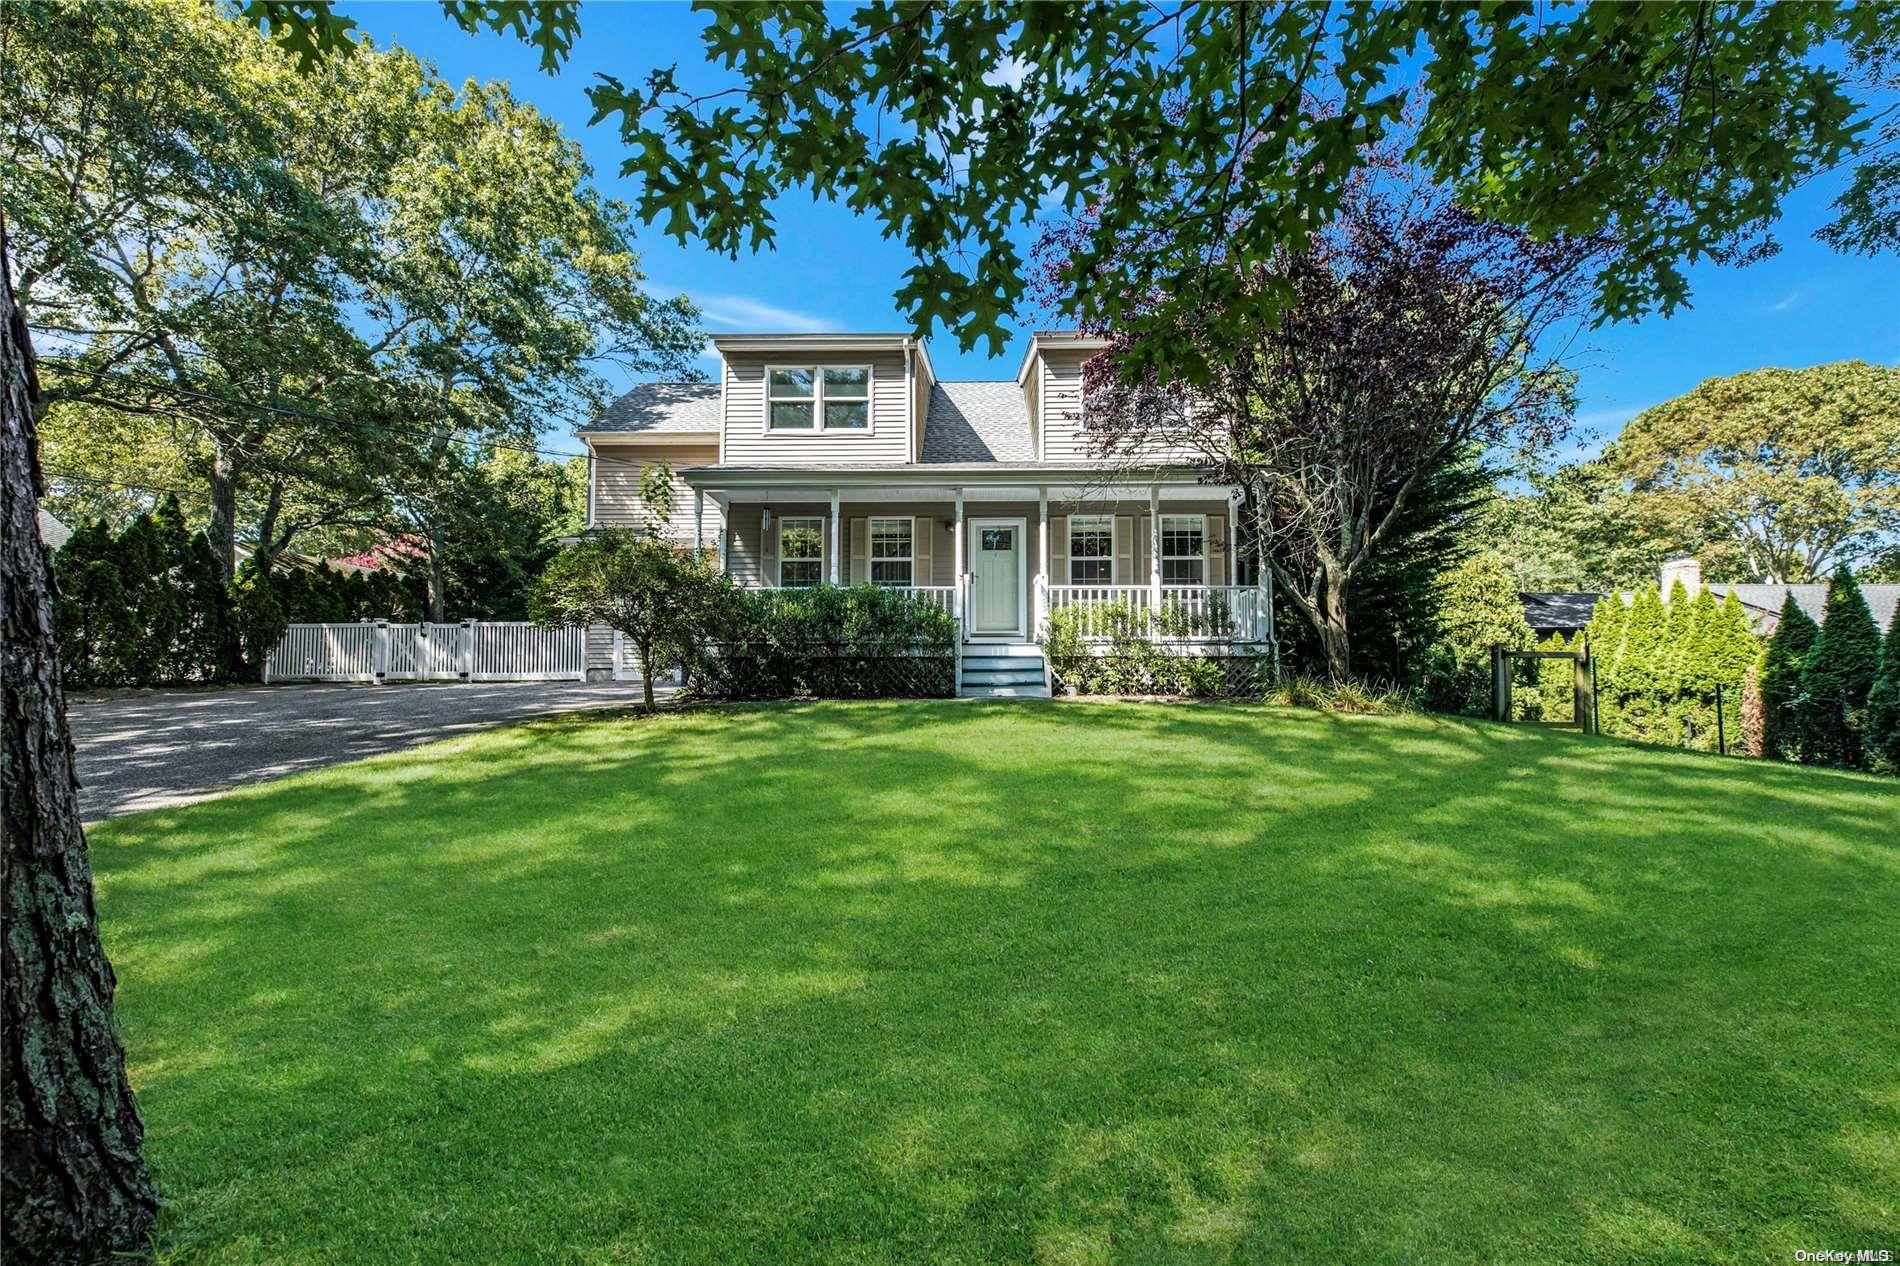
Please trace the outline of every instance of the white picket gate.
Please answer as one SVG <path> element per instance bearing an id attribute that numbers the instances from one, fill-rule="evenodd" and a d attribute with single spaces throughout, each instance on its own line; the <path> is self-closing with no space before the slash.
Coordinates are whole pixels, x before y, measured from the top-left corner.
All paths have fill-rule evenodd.
<path id="1" fill-rule="evenodd" d="M 264 681 L 379 682 L 409 680 L 490 681 L 585 679 L 585 631 L 579 628 L 544 629 L 527 622 L 467 622 L 457 624 L 368 622 L 321 624 L 292 624 L 265 663 Z"/>

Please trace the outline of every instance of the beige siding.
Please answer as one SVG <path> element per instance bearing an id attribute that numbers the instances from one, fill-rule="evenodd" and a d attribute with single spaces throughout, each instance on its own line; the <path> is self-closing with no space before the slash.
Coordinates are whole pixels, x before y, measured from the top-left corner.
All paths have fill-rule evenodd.
<path id="1" fill-rule="evenodd" d="M 1039 398 L 1038 422 L 1042 447 L 1042 461 L 1084 463 L 1100 459 L 1083 424 L 1083 365 L 1095 352 L 1057 347 L 1042 350 L 1031 378 L 1036 389 L 1032 398 Z M 1198 456 L 1189 445 L 1147 445 L 1140 454 L 1118 452 L 1113 459 L 1118 462 L 1134 461 L 1196 463 Z"/>
<path id="2" fill-rule="evenodd" d="M 669 519 L 664 536 L 676 542 L 689 545 L 693 538 L 693 493 L 680 474 L 685 469 L 717 463 L 718 446 L 707 444 L 653 445 L 599 445 L 594 449 L 594 526 L 648 528 L 655 518 L 641 494 L 641 482 L 646 469 L 663 458 L 671 468 Z M 718 506 L 709 498 L 705 501 L 702 522 L 703 542 L 715 547 L 721 523 Z"/>
<path id="3" fill-rule="evenodd" d="M 729 465 L 815 465 L 869 462 L 900 463 L 913 460 L 910 403 L 904 353 L 898 350 L 876 353 L 826 353 L 820 361 L 798 351 L 781 354 L 735 353 L 726 357 L 726 404 L 724 462 Z M 870 427 L 862 431 L 767 431 L 765 427 L 766 366 L 809 363 L 872 366 Z"/>

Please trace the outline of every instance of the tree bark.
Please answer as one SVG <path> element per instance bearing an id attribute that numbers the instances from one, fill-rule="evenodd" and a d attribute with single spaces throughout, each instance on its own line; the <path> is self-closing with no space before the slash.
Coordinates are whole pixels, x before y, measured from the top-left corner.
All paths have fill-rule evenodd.
<path id="1" fill-rule="evenodd" d="M 645 711 L 650 712 L 655 711 L 655 701 L 652 677 L 652 647 L 646 643 L 636 640 L 635 645 L 637 654 L 640 661 Z"/>
<path id="2" fill-rule="evenodd" d="M 427 583 L 427 602 L 430 621 L 439 622 L 445 620 L 446 598 L 446 578 L 442 555 L 442 545 L 439 533 L 432 525 L 428 532 L 429 560 Z"/>
<path id="3" fill-rule="evenodd" d="M 36 524 L 41 481 L 32 406 L 36 391 L 24 318 L 14 303 L 4 222 L 0 222 L 0 514 L 0 634 L 4 635 L 4 747 L 0 760 L 4 842 L 0 849 L 0 896 L 5 920 L 0 962 L 3 1034 L 0 1038 L 5 1256 L 17 1261 L 90 1263 L 116 1253 L 146 1255 L 158 1201 L 141 1153 L 143 1133 L 112 1015 L 115 977 L 99 940 L 88 857 L 77 806 L 74 758 L 57 661 L 48 561 Z"/>
<path id="4" fill-rule="evenodd" d="M 1329 677 L 1338 684 L 1351 679 L 1350 636 L 1345 587 L 1335 576 L 1323 572 L 1320 580 L 1319 609 L 1321 618 L 1316 627 L 1326 658 Z"/>
<path id="5" fill-rule="evenodd" d="M 209 475 L 209 516 L 205 531 L 226 582 L 234 579 L 236 563 L 235 544 L 236 492 L 236 475 L 224 444 L 214 437 L 211 469 Z"/>

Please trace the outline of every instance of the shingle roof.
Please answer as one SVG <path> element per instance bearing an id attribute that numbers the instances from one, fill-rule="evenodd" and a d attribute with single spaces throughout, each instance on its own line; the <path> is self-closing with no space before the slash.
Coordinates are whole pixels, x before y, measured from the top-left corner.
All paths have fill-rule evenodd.
<path id="1" fill-rule="evenodd" d="M 1559 630 L 1570 631 L 1583 628 L 1589 623 L 1597 603 L 1603 595 L 1596 592 L 1576 591 L 1572 592 L 1521 592 L 1520 596 L 1526 621 L 1533 630 L 1543 633 Z"/>
<path id="2" fill-rule="evenodd" d="M 583 429 L 590 431 L 613 432 L 717 432 L 721 425 L 720 411 L 721 389 L 718 383 L 644 383 L 636 385 L 612 403 Z"/>
<path id="3" fill-rule="evenodd" d="M 1710 584 L 1706 587 L 1720 597 L 1732 589 L 1764 632 L 1772 632 L 1786 595 L 1792 592 L 1801 609 L 1819 624 L 1824 619 L 1828 584 L 1779 585 L 1775 584 Z M 1900 584 L 1862 584 L 1860 588 L 1878 628 L 1884 631 L 1890 628 L 1896 612 L 1900 607 Z"/>
<path id="4" fill-rule="evenodd" d="M 37 512 L 39 532 L 43 543 L 48 549 L 56 551 L 61 548 L 72 535 L 71 529 L 54 515 L 41 507 Z"/>
<path id="5" fill-rule="evenodd" d="M 1026 462 L 1035 460 L 1027 406 L 1021 389 L 1012 381 L 939 382 L 933 386 L 926 415 L 921 458 L 921 463 Z"/>

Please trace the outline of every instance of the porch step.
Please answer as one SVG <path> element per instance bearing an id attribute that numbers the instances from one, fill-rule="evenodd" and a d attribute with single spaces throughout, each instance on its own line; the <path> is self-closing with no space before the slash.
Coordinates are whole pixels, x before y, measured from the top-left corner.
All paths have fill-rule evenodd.
<path id="1" fill-rule="evenodd" d="M 1045 681 L 1043 672 L 1038 669 L 1003 671 L 972 671 L 966 667 L 962 680 L 966 687 L 976 685 L 1043 685 Z"/>
<path id="2" fill-rule="evenodd" d="M 965 640 L 963 649 L 966 661 L 972 657 L 1003 657 L 1040 659 L 1042 655 L 1041 647 L 1035 642 L 994 642 Z"/>
<path id="3" fill-rule="evenodd" d="M 966 673 L 973 671 L 1030 671 L 1040 673 L 1042 666 L 1041 657 L 974 654 L 966 652 L 961 660 Z"/>
<path id="4" fill-rule="evenodd" d="M 1051 698 L 1050 688 L 1046 685 L 977 686 L 966 686 L 961 692 L 963 698 Z"/>
<path id="5" fill-rule="evenodd" d="M 966 643 L 963 648 L 962 671 L 958 692 L 965 697 L 990 698 L 1048 698 L 1051 694 L 1045 661 L 1040 647 L 1033 643 Z"/>

